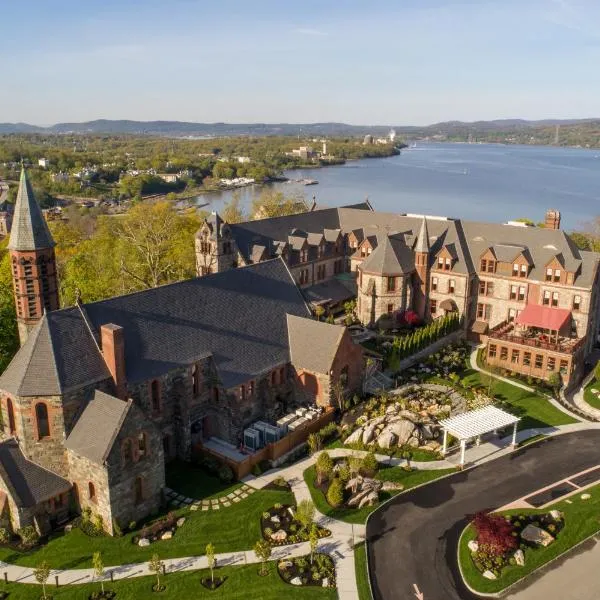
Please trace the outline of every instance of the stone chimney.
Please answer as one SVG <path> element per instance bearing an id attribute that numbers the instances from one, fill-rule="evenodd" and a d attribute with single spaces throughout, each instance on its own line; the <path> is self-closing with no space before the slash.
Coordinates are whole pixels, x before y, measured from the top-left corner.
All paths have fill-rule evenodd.
<path id="1" fill-rule="evenodd" d="M 552 229 L 556 230 L 560 229 L 561 214 L 559 210 L 553 209 L 547 209 L 545 216 L 545 229 Z"/>
<path id="2" fill-rule="evenodd" d="M 116 396 L 125 401 L 127 397 L 127 386 L 125 364 L 125 352 L 124 329 L 118 325 L 112 324 L 106 324 L 101 326 L 101 347 L 104 359 L 112 376 L 114 383 Z"/>

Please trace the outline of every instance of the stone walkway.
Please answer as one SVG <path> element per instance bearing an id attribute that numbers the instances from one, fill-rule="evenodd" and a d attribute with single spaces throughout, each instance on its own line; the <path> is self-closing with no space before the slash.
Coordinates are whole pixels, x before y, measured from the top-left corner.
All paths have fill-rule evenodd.
<path id="1" fill-rule="evenodd" d="M 256 491 L 254 489 L 245 484 L 225 496 L 211 499 L 201 500 L 194 499 L 180 494 L 171 488 L 165 488 L 165 493 L 169 502 L 170 507 L 175 508 L 179 508 L 189 506 L 191 511 L 196 511 L 200 510 L 204 511 L 213 510 L 217 510 L 229 507 L 247 498 Z"/>

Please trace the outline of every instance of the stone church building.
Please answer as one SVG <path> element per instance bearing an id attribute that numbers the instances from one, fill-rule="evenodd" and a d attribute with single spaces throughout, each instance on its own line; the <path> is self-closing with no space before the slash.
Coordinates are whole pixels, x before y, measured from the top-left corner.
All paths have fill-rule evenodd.
<path id="1" fill-rule="evenodd" d="M 158 512 L 162 505 L 166 463 L 173 458 L 189 459 L 201 441 L 214 437 L 239 446 L 244 428 L 258 419 L 274 421 L 296 406 L 314 402 L 327 406 L 333 402 L 332 389 L 341 382 L 349 394 L 361 387 L 364 355 L 343 327 L 313 321 L 309 308 L 284 261 L 277 257 L 234 270 L 226 240 L 219 244 L 217 273 L 102 301 L 60 309 L 54 243 L 26 175 L 22 171 L 9 244 L 21 348 L 0 378 L 0 401 L 4 434 L 0 447 L 0 518 L 14 530 L 32 524 L 42 533 L 63 522 L 74 512 L 86 507 L 102 517 L 106 531 Z M 227 237 L 226 224 L 215 218 L 211 225 Z M 311 345 L 323 349 L 309 357 Z M 207 240 L 214 243 L 212 231 Z"/>

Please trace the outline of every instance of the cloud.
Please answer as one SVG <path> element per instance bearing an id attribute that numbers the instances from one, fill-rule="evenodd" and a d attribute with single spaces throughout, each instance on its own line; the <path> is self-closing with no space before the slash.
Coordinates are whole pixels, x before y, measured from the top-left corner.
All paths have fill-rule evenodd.
<path id="1" fill-rule="evenodd" d="M 317 36 L 324 37 L 329 35 L 327 32 L 320 30 L 312 28 L 296 28 L 294 31 L 299 34 L 303 35 L 312 36 Z"/>

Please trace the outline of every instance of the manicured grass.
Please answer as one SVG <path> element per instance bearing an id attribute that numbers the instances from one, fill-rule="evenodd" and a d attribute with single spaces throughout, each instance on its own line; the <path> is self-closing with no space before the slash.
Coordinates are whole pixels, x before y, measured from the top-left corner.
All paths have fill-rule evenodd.
<path id="1" fill-rule="evenodd" d="M 363 543 L 356 545 L 354 550 L 355 564 L 355 570 L 359 600 L 372 600 L 372 597 L 368 580 L 366 546 L 364 542 Z"/>
<path id="2" fill-rule="evenodd" d="M 258 490 L 252 495 L 228 507 L 222 507 L 218 510 L 192 512 L 187 508 L 173 511 L 186 517 L 186 522 L 171 540 L 160 541 L 143 548 L 132 543 L 133 532 L 120 537 L 89 537 L 77 528 L 66 534 L 57 534 L 44 546 L 27 554 L 5 547 L 0 547 L 0 561 L 28 566 L 35 566 L 45 559 L 51 567 L 59 569 L 91 567 L 93 551 L 101 551 L 105 565 L 116 565 L 148 561 L 155 552 L 162 558 L 175 558 L 202 554 L 207 543 L 213 543 L 217 553 L 251 549 L 257 540 L 261 539 L 260 522 L 261 514 L 276 503 L 295 504 L 294 496 L 290 491 Z"/>
<path id="3" fill-rule="evenodd" d="M 354 508 L 341 507 L 336 509 L 330 506 L 323 492 L 314 485 L 316 473 L 314 465 L 304 471 L 304 478 L 309 488 L 314 504 L 320 512 L 332 518 L 349 523 L 363 524 L 369 515 L 379 507 L 381 503 L 372 507 Z M 395 495 L 418 485 L 432 481 L 446 474 L 454 472 L 454 469 L 427 470 L 419 470 L 407 471 L 400 467 L 387 467 L 382 465 L 376 478 L 383 481 L 391 481 L 404 484 L 404 490 L 380 493 L 380 500 L 384 501 Z"/>
<path id="4" fill-rule="evenodd" d="M 578 421 L 554 406 L 544 397 L 534 392 L 530 392 L 506 382 L 495 380 L 491 388 L 492 396 L 500 402 L 500 407 L 520 417 L 519 429 L 524 429 L 563 425 L 577 422 Z M 485 376 L 481 377 L 481 373 L 468 368 L 462 375 L 462 382 L 465 387 L 481 386 L 487 388 Z"/>
<path id="5" fill-rule="evenodd" d="M 175 460 L 167 464 L 166 469 L 166 483 L 168 487 L 188 497 L 201 500 L 225 496 L 242 486 L 241 482 L 229 483 L 223 483 L 218 477 L 211 475 L 205 470 L 198 466 L 184 461 Z"/>
<path id="6" fill-rule="evenodd" d="M 600 397 L 592 393 L 592 388 L 596 389 L 600 389 L 600 384 L 594 377 L 584 390 L 584 400 L 591 406 L 597 409 L 600 409 Z"/>
<path id="7" fill-rule="evenodd" d="M 104 587 L 117 592 L 116 600 L 136 600 L 156 598 L 178 600 L 197 599 L 246 600 L 250 598 L 259 598 L 263 600 L 279 600 L 283 598 L 306 600 L 333 600 L 338 597 L 334 588 L 321 588 L 312 586 L 298 587 L 286 583 L 278 576 L 276 563 L 269 563 L 269 575 L 264 577 L 258 575 L 259 564 L 252 565 L 220 568 L 215 570 L 215 577 L 227 577 L 226 582 L 216 590 L 210 591 L 203 587 L 199 581 L 210 576 L 209 570 L 173 573 L 161 578 L 161 584 L 166 584 L 166 591 L 154 595 L 151 588 L 156 581 L 156 577 L 138 577 L 112 583 L 106 582 Z M 100 590 L 100 583 L 72 585 L 57 588 L 52 585 L 47 586 L 47 594 L 52 596 L 53 600 L 86 600 L 91 592 Z M 42 592 L 41 586 L 11 583 L 0 585 L 0 589 L 10 592 L 9 599 L 30 600 L 39 600 Z"/>
<path id="8" fill-rule="evenodd" d="M 475 529 L 469 525 L 461 537 L 458 550 L 460 563 L 464 578 L 471 587 L 478 592 L 487 593 L 498 592 L 529 574 L 536 569 L 568 550 L 572 547 L 600 530 L 600 484 L 585 491 L 593 497 L 588 500 L 581 500 L 580 493 L 569 498 L 570 504 L 565 500 L 556 503 L 550 507 L 542 510 L 512 510 L 501 514 L 529 514 L 546 513 L 553 509 L 558 509 L 564 513 L 565 525 L 554 542 L 545 548 L 533 548 L 525 550 L 525 567 L 508 566 L 503 569 L 500 578 L 496 580 L 486 580 L 473 564 L 468 547 L 468 542 L 476 537 Z"/>

